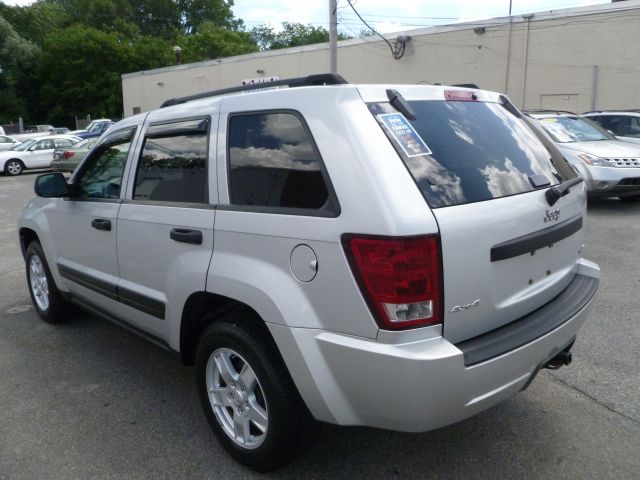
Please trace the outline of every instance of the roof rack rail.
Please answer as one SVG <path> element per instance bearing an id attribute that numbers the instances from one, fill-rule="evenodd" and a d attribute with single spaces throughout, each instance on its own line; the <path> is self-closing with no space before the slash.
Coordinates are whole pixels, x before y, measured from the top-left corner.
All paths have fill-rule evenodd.
<path id="1" fill-rule="evenodd" d="M 176 105 L 199 99 L 239 92 L 255 90 L 280 86 L 296 87 L 305 86 L 337 85 L 350 83 L 341 76 L 337 74 L 315 74 L 302 77 L 292 78 L 240 86 L 221 89 L 192 95 L 183 97 L 174 98 L 167 100 L 161 104 L 160 108 Z"/>
<path id="2" fill-rule="evenodd" d="M 607 109 L 605 110 L 594 110 L 585 112 L 582 114 L 595 113 L 618 112 L 623 112 L 640 113 L 640 109 Z"/>
<path id="3" fill-rule="evenodd" d="M 553 109 L 527 109 L 526 108 L 525 113 L 529 114 L 532 113 L 548 113 L 561 114 L 565 114 L 578 115 L 577 113 L 569 111 Z"/>
<path id="4" fill-rule="evenodd" d="M 455 87 L 465 88 L 476 89 L 480 89 L 480 88 L 477 84 L 471 83 L 466 83 L 462 84 L 453 84 L 450 86 Z"/>

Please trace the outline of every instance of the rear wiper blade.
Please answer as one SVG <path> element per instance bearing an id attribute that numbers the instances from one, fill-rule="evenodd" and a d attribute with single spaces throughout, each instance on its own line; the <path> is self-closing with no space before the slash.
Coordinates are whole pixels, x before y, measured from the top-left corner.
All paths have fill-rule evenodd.
<path id="1" fill-rule="evenodd" d="M 550 206 L 552 206 L 563 196 L 569 193 L 570 188 L 582 182 L 583 182 L 583 177 L 578 176 L 571 179 L 567 180 L 560 184 L 550 188 L 545 192 L 545 196 Z"/>

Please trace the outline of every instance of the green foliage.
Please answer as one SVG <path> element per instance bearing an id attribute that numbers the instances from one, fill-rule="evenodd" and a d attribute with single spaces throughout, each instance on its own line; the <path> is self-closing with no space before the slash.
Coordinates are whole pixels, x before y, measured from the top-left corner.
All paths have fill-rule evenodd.
<path id="1" fill-rule="evenodd" d="M 74 126 L 74 117 L 87 115 L 117 118 L 122 114 L 121 74 L 168 66 L 175 63 L 173 45 L 182 46 L 182 62 L 187 63 L 244 54 L 266 49 L 284 48 L 328 41 L 329 35 L 327 29 L 296 23 L 283 23 L 282 32 L 263 25 L 247 32 L 242 21 L 233 17 L 233 0 L 39 0 L 28 6 L 22 7 L 6 5 L 0 1 L 0 122 L 23 116 L 27 122 Z"/>
<path id="2" fill-rule="evenodd" d="M 26 107 L 23 94 L 24 86 L 23 81 L 30 73 L 30 69 L 38 53 L 38 47 L 33 43 L 21 37 L 4 18 L 0 17 L 0 121 L 6 121 L 17 118 Z"/>
<path id="3" fill-rule="evenodd" d="M 120 117 L 122 110 L 121 74 L 129 72 L 157 68 L 171 64 L 173 57 L 170 42 L 152 37 L 140 37 L 132 41 L 123 41 L 118 32 L 104 32 L 94 28 L 82 25 L 75 25 L 65 29 L 59 30 L 46 38 L 38 62 L 36 81 L 39 86 L 37 105 L 33 107 L 38 118 L 45 118 L 52 124 L 73 125 L 73 117 L 89 114 L 101 117 Z"/>
<path id="4" fill-rule="evenodd" d="M 251 34 L 261 50 L 269 50 L 286 48 L 319 43 L 325 43 L 329 41 L 329 34 L 328 30 L 322 27 L 316 27 L 299 23 L 283 22 L 281 31 L 277 32 L 270 26 L 262 25 L 255 27 L 251 30 Z M 350 37 L 342 33 L 338 33 L 338 40 L 344 40 Z"/>
<path id="5" fill-rule="evenodd" d="M 184 35 L 179 39 L 178 43 L 182 48 L 182 60 L 186 63 L 250 53 L 259 50 L 248 32 L 241 32 L 224 29 L 211 22 L 203 22 L 198 28 L 196 33 L 189 35 Z"/>
<path id="6" fill-rule="evenodd" d="M 38 62 L 36 78 L 40 86 L 36 111 L 38 118 L 46 117 L 48 121 L 57 124 L 68 125 L 75 114 L 82 115 L 90 113 L 95 116 L 110 116 L 121 111 L 121 74 L 124 66 L 129 63 L 130 52 L 128 46 L 122 44 L 114 33 L 107 33 L 87 25 L 77 25 L 54 32 L 46 38 Z"/>
<path id="7" fill-rule="evenodd" d="M 197 32 L 201 24 L 205 23 L 210 23 L 223 28 L 231 28 L 237 26 L 233 21 L 233 14 L 231 8 L 234 4 L 233 0 L 177 0 L 182 17 L 183 23 L 183 31 L 188 34 Z"/>
<path id="8" fill-rule="evenodd" d="M 37 2 L 27 7 L 10 7 L 0 3 L 0 16 L 3 16 L 9 22 L 20 36 L 37 44 L 41 45 L 46 35 L 57 28 L 67 26 L 71 20 L 70 17 L 61 5 L 55 3 L 43 2 Z"/>

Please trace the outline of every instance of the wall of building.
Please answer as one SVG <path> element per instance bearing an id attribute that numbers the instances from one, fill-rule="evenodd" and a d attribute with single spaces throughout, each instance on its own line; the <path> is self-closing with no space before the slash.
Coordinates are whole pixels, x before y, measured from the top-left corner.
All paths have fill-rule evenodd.
<path id="1" fill-rule="evenodd" d="M 629 0 L 624 2 L 547 12 L 509 18 L 500 18 L 445 27 L 436 27 L 406 32 L 411 38 L 401 59 L 394 60 L 387 45 L 381 40 L 369 38 L 340 42 L 338 50 L 338 72 L 352 83 L 475 83 L 484 89 L 506 92 L 515 104 L 522 108 L 555 108 L 581 112 L 593 109 L 640 108 L 640 0 Z M 242 80 L 265 76 L 293 77 L 325 72 L 329 70 L 329 53 L 327 44 L 322 44 L 234 57 L 123 75 L 124 116 L 156 108 L 166 99 L 242 84 Z"/>

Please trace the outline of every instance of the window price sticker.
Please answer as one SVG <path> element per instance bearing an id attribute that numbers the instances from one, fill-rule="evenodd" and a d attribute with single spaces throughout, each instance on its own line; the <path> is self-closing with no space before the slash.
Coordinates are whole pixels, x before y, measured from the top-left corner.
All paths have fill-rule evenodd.
<path id="1" fill-rule="evenodd" d="M 414 129 L 407 119 L 400 113 L 392 113 L 388 114 L 381 114 L 377 115 L 385 127 L 397 142 L 408 157 L 414 157 L 424 155 L 430 155 L 432 152 L 421 137 Z"/>

